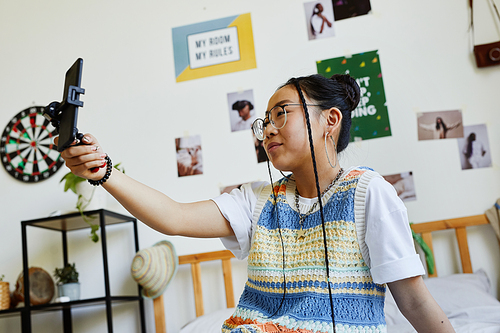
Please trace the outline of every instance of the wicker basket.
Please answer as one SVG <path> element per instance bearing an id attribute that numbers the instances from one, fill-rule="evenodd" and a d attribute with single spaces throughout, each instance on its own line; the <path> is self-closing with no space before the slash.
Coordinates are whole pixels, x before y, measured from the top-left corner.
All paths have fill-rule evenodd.
<path id="1" fill-rule="evenodd" d="M 8 282 L 0 281 L 0 310 L 2 310 L 9 309 L 10 305 L 10 293 L 9 284 Z"/>

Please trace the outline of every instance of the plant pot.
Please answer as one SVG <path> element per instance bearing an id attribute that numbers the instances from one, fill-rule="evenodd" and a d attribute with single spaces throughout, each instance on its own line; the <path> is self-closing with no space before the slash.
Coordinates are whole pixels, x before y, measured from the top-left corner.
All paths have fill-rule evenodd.
<path id="1" fill-rule="evenodd" d="M 76 282 L 78 283 L 71 283 L 61 284 L 57 286 L 58 288 L 58 293 L 59 297 L 65 296 L 69 297 L 71 302 L 72 301 L 79 300 L 80 298 L 80 283 Z"/>
<path id="2" fill-rule="evenodd" d="M 99 209 L 106 208 L 107 192 L 100 186 L 93 186 L 86 182 L 81 182 L 76 185 L 76 189 L 79 196 L 78 202 L 81 204 L 82 210 L 86 211 Z"/>

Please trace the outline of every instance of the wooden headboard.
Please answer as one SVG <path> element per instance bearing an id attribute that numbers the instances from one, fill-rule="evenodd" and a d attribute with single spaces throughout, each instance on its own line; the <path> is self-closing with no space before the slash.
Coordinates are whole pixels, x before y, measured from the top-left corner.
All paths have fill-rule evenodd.
<path id="1" fill-rule="evenodd" d="M 195 302 L 196 314 L 197 317 L 202 316 L 204 313 L 203 299 L 202 290 L 200 262 L 221 260 L 224 282 L 227 308 L 235 307 L 234 294 L 233 288 L 231 259 L 235 256 L 228 250 L 223 250 L 221 251 L 217 251 L 179 256 L 179 265 L 187 264 L 191 264 L 191 270 Z M 165 317 L 163 295 L 154 300 L 154 308 L 156 333 L 166 333 Z"/>
<path id="2" fill-rule="evenodd" d="M 456 236 L 458 243 L 463 273 L 473 273 L 472 268 L 468 245 L 466 227 L 488 224 L 489 222 L 484 214 L 473 216 L 413 224 L 411 226 L 414 232 L 419 233 L 432 251 L 432 232 L 437 231 L 451 229 L 455 229 Z M 200 262 L 221 260 L 224 279 L 226 298 L 226 303 L 228 308 L 235 306 L 232 278 L 231 264 L 230 260 L 235 256 L 228 250 L 219 251 L 179 256 L 179 264 L 191 264 L 191 269 L 195 301 L 196 313 L 197 317 L 204 314 L 201 278 Z M 166 333 L 165 317 L 163 296 L 154 299 L 154 305 L 156 333 Z M 428 277 L 437 277 L 437 268 L 433 274 Z"/>
<path id="3" fill-rule="evenodd" d="M 473 216 L 428 222 L 423 223 L 413 224 L 411 226 L 414 232 L 421 234 L 423 239 L 432 251 L 433 255 L 434 255 L 432 243 L 432 232 L 437 231 L 451 229 L 455 229 L 461 261 L 463 273 L 473 273 L 468 244 L 466 227 L 488 224 L 489 222 L 485 214 Z M 435 268 L 434 273 L 429 275 L 429 277 L 437 277 L 437 269 Z"/>

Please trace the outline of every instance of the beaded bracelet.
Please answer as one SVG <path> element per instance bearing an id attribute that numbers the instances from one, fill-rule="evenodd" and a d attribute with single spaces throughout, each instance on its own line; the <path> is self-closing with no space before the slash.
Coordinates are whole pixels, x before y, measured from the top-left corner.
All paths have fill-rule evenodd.
<path id="1" fill-rule="evenodd" d="M 107 154 L 105 158 L 105 159 L 107 167 L 106 168 L 106 172 L 103 178 L 101 179 L 96 181 L 88 179 L 88 181 L 91 185 L 96 186 L 102 185 L 104 183 L 108 180 L 111 174 L 113 166 L 112 167 L 112 162 L 109 156 Z"/>

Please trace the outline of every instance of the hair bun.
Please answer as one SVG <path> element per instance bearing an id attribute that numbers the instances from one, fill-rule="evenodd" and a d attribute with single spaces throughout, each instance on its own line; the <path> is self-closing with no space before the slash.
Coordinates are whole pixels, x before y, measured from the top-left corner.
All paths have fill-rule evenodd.
<path id="1" fill-rule="evenodd" d="M 357 106 L 360 100 L 360 90 L 359 86 L 354 78 L 347 74 L 335 74 L 330 78 L 342 84 L 345 90 L 347 98 L 347 101 L 350 106 L 350 111 L 354 110 Z"/>

